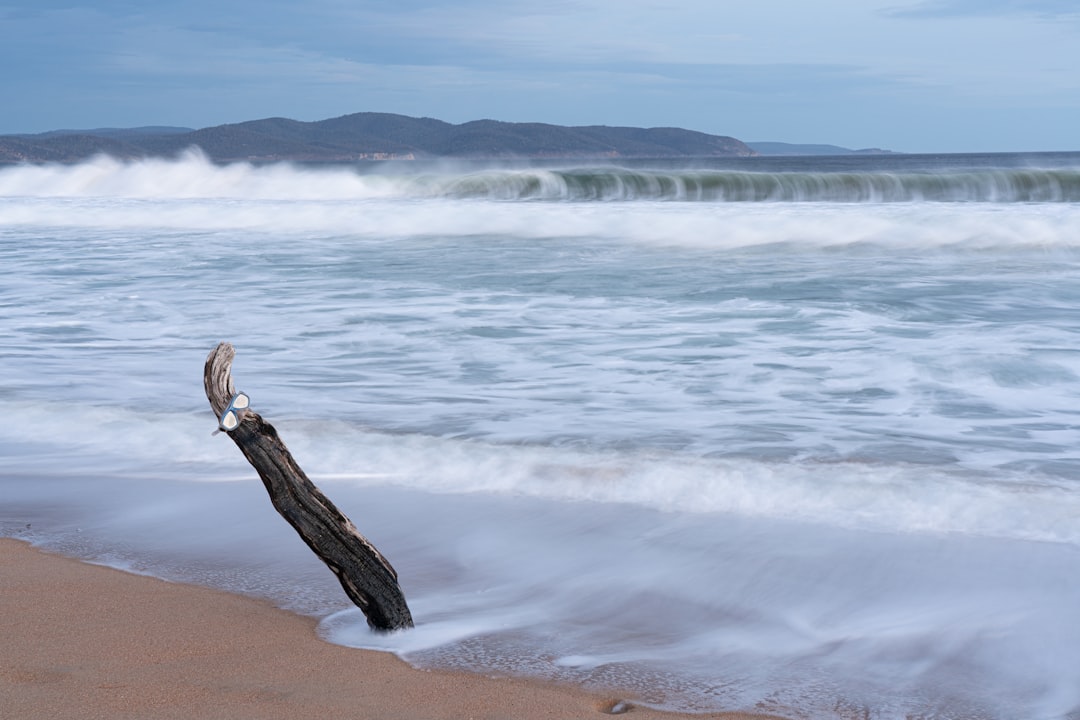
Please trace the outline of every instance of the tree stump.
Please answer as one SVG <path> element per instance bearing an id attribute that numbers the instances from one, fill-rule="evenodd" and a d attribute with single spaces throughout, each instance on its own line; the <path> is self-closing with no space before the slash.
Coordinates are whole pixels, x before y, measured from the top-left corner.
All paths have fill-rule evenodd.
<path id="1" fill-rule="evenodd" d="M 370 627 L 383 632 L 412 627 L 413 621 L 394 569 L 378 550 L 359 532 L 351 521 L 311 482 L 295 461 L 273 426 L 248 407 L 238 411 L 238 424 L 227 433 L 258 473 L 275 508 L 337 577 L 349 598 L 363 611 Z M 236 353 L 230 343 L 220 343 L 207 357 L 204 372 L 204 384 L 207 397 L 216 416 L 220 417 L 236 394 L 230 370 Z"/>

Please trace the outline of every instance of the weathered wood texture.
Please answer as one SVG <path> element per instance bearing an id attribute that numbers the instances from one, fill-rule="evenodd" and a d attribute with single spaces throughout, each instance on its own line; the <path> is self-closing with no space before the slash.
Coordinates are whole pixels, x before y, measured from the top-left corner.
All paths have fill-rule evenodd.
<path id="1" fill-rule="evenodd" d="M 394 569 L 382 555 L 308 478 L 295 461 L 274 428 L 249 408 L 243 414 L 239 425 L 228 434 L 260 476 L 275 508 L 293 527 L 304 541 L 336 575 L 347 595 L 364 613 L 370 626 L 378 630 L 394 630 L 413 626 L 413 621 Z M 220 416 L 235 393 L 231 372 L 235 351 L 230 343 L 220 343 L 208 356 L 204 371 L 204 383 L 207 397 L 216 416 Z"/>

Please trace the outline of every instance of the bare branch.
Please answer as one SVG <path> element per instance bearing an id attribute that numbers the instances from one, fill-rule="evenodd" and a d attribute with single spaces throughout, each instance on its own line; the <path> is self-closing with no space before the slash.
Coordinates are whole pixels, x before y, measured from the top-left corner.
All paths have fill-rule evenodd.
<path id="1" fill-rule="evenodd" d="M 413 621 L 394 569 L 382 555 L 308 478 L 295 461 L 274 428 L 253 410 L 241 411 L 239 425 L 227 433 L 260 476 L 275 508 L 289 522 L 304 541 L 334 573 L 348 596 L 364 613 L 370 626 L 379 630 L 394 630 L 413 626 Z M 230 370 L 236 353 L 230 343 L 220 343 L 208 356 L 204 371 L 204 384 L 207 397 L 215 414 L 220 416 L 236 394 Z"/>

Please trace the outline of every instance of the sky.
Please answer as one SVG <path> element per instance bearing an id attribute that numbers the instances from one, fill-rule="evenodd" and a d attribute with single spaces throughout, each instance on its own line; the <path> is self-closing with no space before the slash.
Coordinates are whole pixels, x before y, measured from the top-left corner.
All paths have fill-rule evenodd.
<path id="1" fill-rule="evenodd" d="M 0 0 L 0 134 L 67 129 L 167 125 L 197 128 L 269 117 L 314 121 L 363 111 L 390 112 L 457 123 L 478 119 L 575 125 L 676 126 L 755 142 L 826 143 L 852 148 L 876 147 L 905 152 L 986 152 L 1080 150 L 1080 0 L 738 0 L 397 0 L 388 3 L 363 0 L 183 0 L 66 0 Z"/>

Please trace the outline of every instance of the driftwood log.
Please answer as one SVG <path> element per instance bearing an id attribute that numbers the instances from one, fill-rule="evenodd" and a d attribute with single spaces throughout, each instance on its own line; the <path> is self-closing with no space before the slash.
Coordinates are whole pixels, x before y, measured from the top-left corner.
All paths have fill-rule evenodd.
<path id="1" fill-rule="evenodd" d="M 353 524 L 308 478 L 295 461 L 272 425 L 249 409 L 241 411 L 239 424 L 227 433 L 258 473 L 276 510 L 289 522 L 303 540 L 335 574 L 349 598 L 362 610 L 373 629 L 387 631 L 412 627 L 413 621 L 394 569 L 378 550 L 359 532 Z M 236 393 L 231 375 L 231 368 L 235 353 L 231 343 L 220 343 L 207 357 L 204 372 L 205 392 L 215 415 L 220 417 Z"/>

